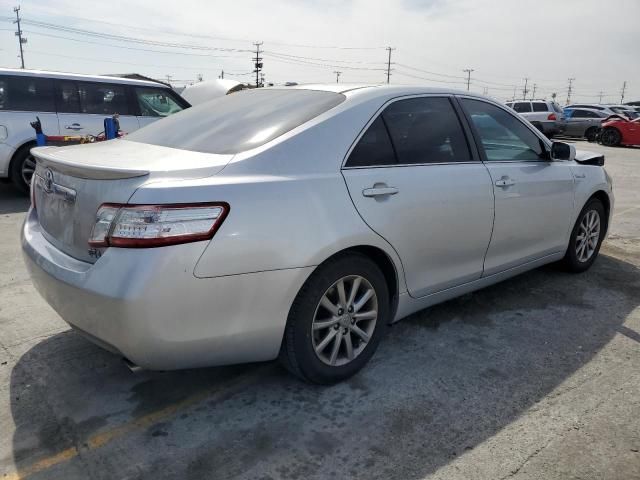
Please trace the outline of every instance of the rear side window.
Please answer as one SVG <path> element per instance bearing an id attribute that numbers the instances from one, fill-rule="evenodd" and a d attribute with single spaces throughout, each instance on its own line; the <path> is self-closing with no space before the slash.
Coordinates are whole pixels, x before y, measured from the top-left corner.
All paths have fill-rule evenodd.
<path id="1" fill-rule="evenodd" d="M 516 112 L 521 113 L 525 113 L 530 112 L 532 111 L 530 102 L 515 102 L 513 108 Z"/>
<path id="2" fill-rule="evenodd" d="M 141 87 L 134 87 L 136 101 L 141 115 L 147 117 L 165 117 L 183 110 L 185 106 L 174 97 L 171 92 L 166 89 Z"/>
<path id="3" fill-rule="evenodd" d="M 388 106 L 382 115 L 387 126 L 397 157 L 398 163 L 405 164 L 444 163 L 459 161 L 471 161 L 471 155 L 461 126 L 455 111 L 448 98 L 431 98 L 425 97 L 397 101 Z"/>
<path id="4" fill-rule="evenodd" d="M 255 89 L 233 93 L 184 110 L 159 122 L 155 122 L 126 136 L 124 141 L 132 141 L 200 152 L 222 154 L 233 154 L 261 146 L 336 106 L 345 100 L 344 95 L 332 92 L 297 89 Z"/>
<path id="5" fill-rule="evenodd" d="M 92 82 L 78 82 L 78 91 L 81 113 L 102 115 L 107 116 L 115 114 L 127 115 L 131 114 L 128 104 L 125 86 L 104 83 Z"/>
<path id="6" fill-rule="evenodd" d="M 545 112 L 549 111 L 549 110 L 546 104 L 542 102 L 534 102 L 532 103 L 533 111 L 536 112 Z"/>
<path id="7" fill-rule="evenodd" d="M 386 127 L 382 116 L 380 115 L 376 119 L 369 127 L 349 156 L 346 166 L 351 167 L 373 166 L 391 165 L 396 163 L 395 153 Z"/>
<path id="8" fill-rule="evenodd" d="M 588 110 L 574 109 L 571 118 L 600 118 L 600 116 L 594 112 L 586 111 Z"/>
<path id="9" fill-rule="evenodd" d="M 28 111 L 41 112 L 55 112 L 54 96 L 53 89 L 53 80 L 48 78 L 25 76 L 17 76 L 4 76 L 0 77 L 0 110 Z"/>

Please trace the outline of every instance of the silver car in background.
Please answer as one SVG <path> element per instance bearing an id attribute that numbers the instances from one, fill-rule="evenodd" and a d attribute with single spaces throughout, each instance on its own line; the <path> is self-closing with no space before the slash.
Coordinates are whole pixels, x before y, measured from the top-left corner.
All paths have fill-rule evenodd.
<path id="1" fill-rule="evenodd" d="M 572 137 L 586 138 L 589 141 L 594 142 L 602 123 L 610 115 L 600 110 L 584 108 L 565 108 L 564 113 L 567 120 L 567 126 L 564 135 Z"/>
<path id="2" fill-rule="evenodd" d="M 34 148 L 38 162 L 32 189 L 32 205 L 22 231 L 24 257 L 35 286 L 65 321 L 91 340 L 147 369 L 173 369 L 280 359 L 290 371 L 309 382 L 336 383 L 358 371 L 371 358 L 388 325 L 416 311 L 550 262 L 561 261 L 571 272 L 585 271 L 595 261 L 613 210 L 612 186 L 599 155 L 575 152 L 574 146 L 548 140 L 511 110 L 491 100 L 465 92 L 416 87 L 335 85 L 260 89 L 239 92 L 193 107 L 115 141 L 64 148 Z"/>

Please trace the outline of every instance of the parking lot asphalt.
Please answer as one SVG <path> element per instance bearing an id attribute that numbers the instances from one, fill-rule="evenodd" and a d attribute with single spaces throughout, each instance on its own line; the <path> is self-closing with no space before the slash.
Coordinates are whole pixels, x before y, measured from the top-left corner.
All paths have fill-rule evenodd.
<path id="1" fill-rule="evenodd" d="M 69 328 L 36 293 L 23 266 L 19 245 L 19 230 L 29 202 L 9 186 L 0 183 L 0 479 L 304 479 L 345 478 L 372 479 L 640 479 L 640 149 L 607 148 L 578 141 L 578 148 L 605 152 L 616 195 L 614 219 L 609 236 L 592 270 L 575 276 L 548 266 L 418 313 L 394 326 L 371 362 L 360 374 L 345 383 L 330 387 L 310 386 L 290 377 L 275 362 L 175 372 L 129 372 L 119 358 L 94 346 Z"/>

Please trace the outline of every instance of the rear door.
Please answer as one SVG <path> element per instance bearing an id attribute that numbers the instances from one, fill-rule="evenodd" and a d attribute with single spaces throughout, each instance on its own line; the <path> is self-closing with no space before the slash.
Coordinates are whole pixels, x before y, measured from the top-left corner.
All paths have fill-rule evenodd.
<path id="1" fill-rule="evenodd" d="M 566 238 L 572 223 L 574 196 L 574 179 L 570 166 L 572 162 L 550 161 L 545 143 L 528 126 L 506 109 L 480 99 L 462 98 L 461 102 L 474 129 L 474 133 L 483 158 L 491 176 L 495 198 L 495 217 L 491 242 L 484 263 L 484 275 L 490 275 L 566 249 Z"/>
<path id="2" fill-rule="evenodd" d="M 120 130 L 126 133 L 133 132 L 139 128 L 138 120 L 133 113 L 127 96 L 126 85 L 97 82 L 80 82 L 73 80 L 58 80 L 57 85 L 57 107 L 61 135 L 98 135 L 104 131 L 104 119 L 119 113 Z"/>
<path id="3" fill-rule="evenodd" d="M 393 246 L 402 260 L 409 292 L 413 296 L 418 297 L 480 278 L 482 274 L 483 258 L 490 240 L 493 218 L 493 192 L 489 174 L 469 144 L 452 98 L 433 96 L 419 96 L 392 101 L 369 125 L 350 153 L 342 171 L 355 206 L 366 223 Z"/>

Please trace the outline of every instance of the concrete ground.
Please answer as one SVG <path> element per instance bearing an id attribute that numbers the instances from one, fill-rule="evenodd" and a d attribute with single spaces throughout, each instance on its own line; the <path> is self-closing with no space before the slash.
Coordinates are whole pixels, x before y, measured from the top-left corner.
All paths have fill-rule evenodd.
<path id="1" fill-rule="evenodd" d="M 75 333 L 36 295 L 20 258 L 18 234 L 28 203 L 8 186 L 0 187 L 0 479 L 170 479 L 318 479 L 322 478 L 399 479 L 640 479 L 640 162 L 640 150 L 581 144 L 582 148 L 605 151 L 618 198 L 610 236 L 593 268 L 583 275 L 571 275 L 546 267 L 429 309 L 395 325 L 368 367 L 350 381 L 331 387 L 308 386 L 291 377 L 274 363 L 163 373 L 130 373 L 117 357 L 98 348 Z"/>

